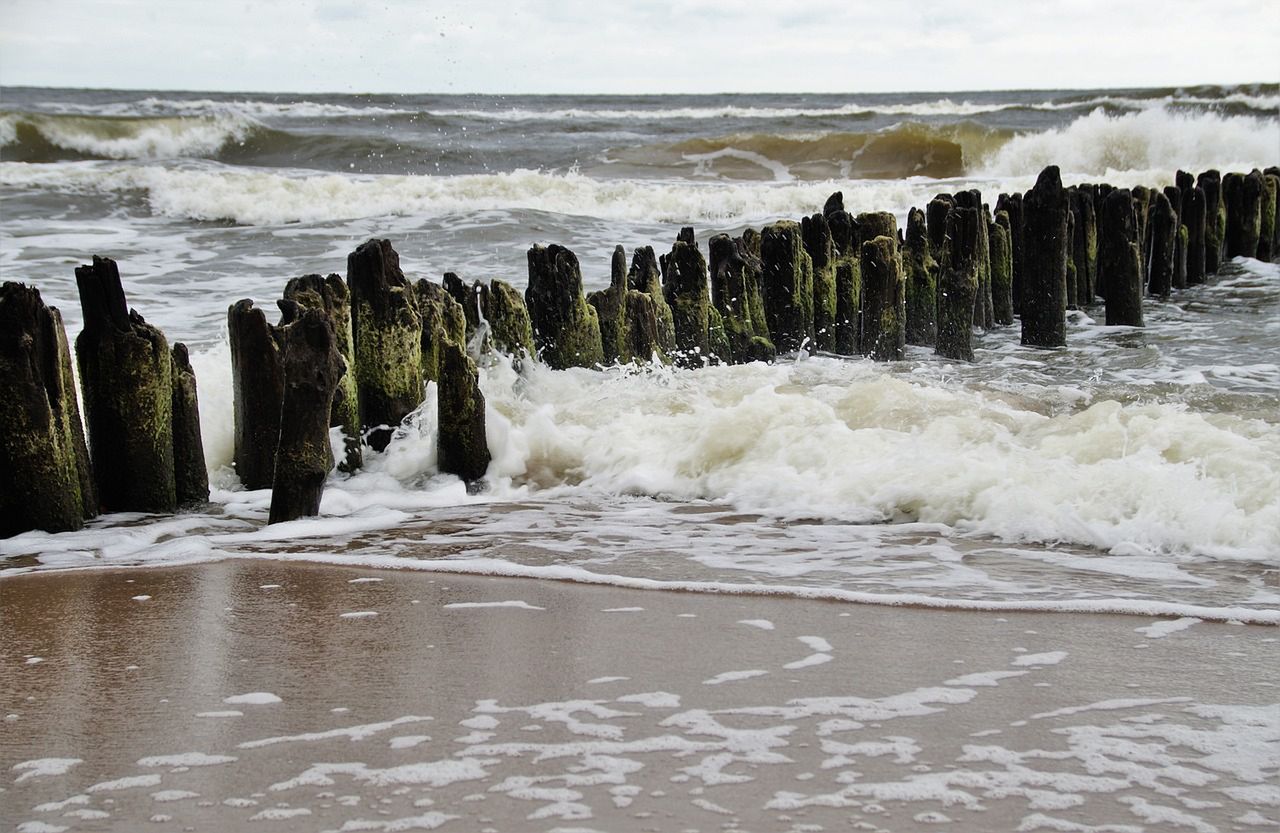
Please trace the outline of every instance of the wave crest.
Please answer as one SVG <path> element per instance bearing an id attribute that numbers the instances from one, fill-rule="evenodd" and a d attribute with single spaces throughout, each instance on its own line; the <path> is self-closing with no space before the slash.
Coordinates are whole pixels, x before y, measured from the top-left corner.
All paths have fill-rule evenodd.
<path id="1" fill-rule="evenodd" d="M 137 116 L 102 116 L 0 112 L 0 141 L 6 161 L 31 162 L 49 162 L 70 159 L 163 159 L 214 155 L 229 145 L 243 143 L 253 132 L 265 129 L 255 121 L 242 115 L 141 117 Z"/>

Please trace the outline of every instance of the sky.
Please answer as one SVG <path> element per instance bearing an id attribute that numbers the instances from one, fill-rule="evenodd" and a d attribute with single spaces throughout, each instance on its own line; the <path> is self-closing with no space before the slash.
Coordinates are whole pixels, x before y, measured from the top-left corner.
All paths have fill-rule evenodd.
<path id="1" fill-rule="evenodd" d="M 1273 0 L 1016 0 L 881 2 L 854 0 L 679 0 L 467 0 L 463 2 L 432 0 L 280 0 L 274 3 L 214 0 L 0 0 L 0 85 L 289 92 L 588 93 L 858 92 L 1179 86 L 1280 81 L 1280 3 Z"/>

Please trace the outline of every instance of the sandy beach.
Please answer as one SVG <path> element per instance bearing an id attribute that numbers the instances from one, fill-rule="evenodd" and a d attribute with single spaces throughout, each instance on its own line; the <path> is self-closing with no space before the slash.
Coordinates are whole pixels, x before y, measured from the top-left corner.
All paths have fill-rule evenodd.
<path id="1" fill-rule="evenodd" d="M 1273 829 L 1280 812 L 1280 709 L 1276 705 L 1276 628 L 1142 617 L 940 611 L 790 599 L 625 590 L 534 580 L 432 575 L 255 560 L 230 560 L 188 567 L 39 573 L 0 579 L 3 646 L 0 656 L 0 799 L 7 828 L 26 832 L 68 830 L 608 830 L 1038 830 Z"/>

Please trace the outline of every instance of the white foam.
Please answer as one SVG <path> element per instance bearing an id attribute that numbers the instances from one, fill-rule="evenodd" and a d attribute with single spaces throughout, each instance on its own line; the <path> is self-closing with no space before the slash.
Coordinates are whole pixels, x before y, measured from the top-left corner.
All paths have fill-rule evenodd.
<path id="1" fill-rule="evenodd" d="M 108 792 L 158 786 L 163 778 L 158 774 L 144 774 L 146 775 L 129 776 L 97 783 L 86 788 L 85 791 L 89 793 Z"/>
<path id="2" fill-rule="evenodd" d="M 752 619 L 750 620 L 739 620 L 738 624 L 742 624 L 768 631 L 774 630 L 775 626 L 771 621 L 763 619 Z"/>
<path id="3" fill-rule="evenodd" d="M 1012 665 L 1019 666 L 1038 666 L 1055 665 L 1063 661 L 1068 655 L 1068 651 L 1054 651 L 1034 654 L 1026 654 L 1015 657 L 1011 662 Z"/>
<path id="4" fill-rule="evenodd" d="M 1152 639 L 1163 638 L 1173 633 L 1187 629 L 1203 621 L 1193 617 L 1183 617 L 1178 619 L 1168 620 L 1162 620 L 1143 627 L 1137 627 L 1136 631 Z"/>
<path id="5" fill-rule="evenodd" d="M 428 716 L 415 716 L 409 715 L 387 721 L 286 736 L 269 737 L 240 743 L 238 748 L 253 749 L 285 743 L 307 742 L 346 738 L 352 742 L 356 742 L 399 725 L 429 721 L 434 719 Z"/>
<path id="6" fill-rule="evenodd" d="M 749 670 L 729 671 L 718 674 L 708 679 L 702 681 L 704 685 L 716 685 L 767 675 L 769 671 L 761 669 L 753 669 Z"/>
<path id="7" fill-rule="evenodd" d="M 380 614 L 376 611 L 353 611 L 339 614 L 339 618 L 350 619 L 362 619 L 375 618 Z"/>
<path id="8" fill-rule="evenodd" d="M 505 601 L 483 602 L 462 602 L 448 603 L 442 606 L 445 609 L 478 609 L 501 608 L 510 608 L 541 611 L 546 608 L 533 605 L 521 600 L 507 600 Z"/>
<path id="9" fill-rule="evenodd" d="M 35 130 L 50 144 L 68 150 L 108 159 L 164 159 L 188 156 L 205 156 L 214 154 L 228 144 L 242 142 L 259 123 L 246 114 L 225 112 L 212 116 L 180 117 L 126 118 L 108 122 L 99 119 L 78 117 L 73 115 L 0 114 L 0 143 L 7 144 L 16 138 L 15 125 L 22 123 Z"/>
<path id="10" fill-rule="evenodd" d="M 189 752 L 176 754 L 144 757 L 138 760 L 137 765 L 145 767 L 198 767 L 224 764 L 236 761 L 237 757 L 222 755 L 212 755 L 200 752 Z"/>
<path id="11" fill-rule="evenodd" d="M 33 778 L 52 777 L 64 775 L 73 767 L 83 762 L 83 759 L 73 758 L 60 758 L 50 757 L 23 761 L 12 765 L 11 770 L 20 773 L 13 783 L 21 783 Z"/>
<path id="12" fill-rule="evenodd" d="M 243 694 L 230 696 L 224 699 L 223 702 L 230 705 L 266 705 L 279 703 L 283 700 L 278 696 L 269 692 L 251 692 Z"/>
<path id="13" fill-rule="evenodd" d="M 1158 171 L 1160 180 L 1170 179 L 1177 168 L 1195 171 L 1218 167 L 1224 170 L 1247 170 L 1275 163 L 1276 149 L 1280 144 L 1280 119 L 1221 115 L 1214 113 L 1184 113 L 1158 108 L 1112 116 L 1100 108 L 1062 128 L 1017 136 L 999 149 L 979 167 L 983 175 L 1035 177 L 1046 165 L 1058 165 L 1066 176 L 1099 177 L 1118 185 L 1131 185 L 1136 171 L 1147 177 Z M 1146 184 L 1170 184 L 1149 180 Z"/>

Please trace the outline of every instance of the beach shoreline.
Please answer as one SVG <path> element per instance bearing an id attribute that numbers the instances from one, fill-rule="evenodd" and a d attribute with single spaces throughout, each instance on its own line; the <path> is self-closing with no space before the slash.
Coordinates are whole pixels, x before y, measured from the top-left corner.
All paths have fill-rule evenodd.
<path id="1" fill-rule="evenodd" d="M 1280 741 L 1274 665 L 1276 631 L 1271 627 L 1119 615 L 935 610 L 768 596 L 716 595 L 251 559 L 232 559 L 195 565 L 122 570 L 42 571 L 0 579 L 3 628 L 0 764 L 7 818 L 30 829 L 130 830 L 151 819 L 156 829 L 285 830 L 521 830 L 1052 829 L 1053 823 L 1158 825 L 1172 813 L 1222 828 L 1277 817 L 1275 744 Z"/>

